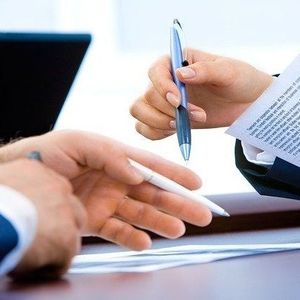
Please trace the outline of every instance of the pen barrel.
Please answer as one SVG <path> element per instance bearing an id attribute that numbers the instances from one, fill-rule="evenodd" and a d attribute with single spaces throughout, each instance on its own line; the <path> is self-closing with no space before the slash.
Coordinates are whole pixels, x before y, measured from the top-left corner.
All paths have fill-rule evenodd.
<path id="1" fill-rule="evenodd" d="M 185 84 L 178 80 L 179 79 L 175 80 L 173 75 L 173 79 L 178 88 L 180 92 L 181 98 L 181 105 L 187 109 L 188 107 L 188 96 Z M 177 81 L 179 82 L 176 82 Z"/>
<path id="2" fill-rule="evenodd" d="M 176 110 L 176 120 L 177 136 L 179 145 L 186 144 L 191 144 L 191 134 L 190 123 L 188 113 L 188 111 L 184 106 L 180 105 Z"/>
<path id="3" fill-rule="evenodd" d="M 176 75 L 176 70 L 183 66 L 184 61 L 181 40 L 178 31 L 179 28 L 176 28 L 177 23 L 171 28 L 170 35 L 170 42 L 171 64 L 171 68 L 173 80 L 180 92 L 181 98 L 181 104 L 176 110 L 176 128 L 178 141 L 182 155 L 187 162 L 190 156 L 191 142 L 191 133 L 189 117 L 188 112 L 188 97 L 186 87 L 184 83 L 180 81 Z"/>
<path id="4" fill-rule="evenodd" d="M 165 177 L 153 171 L 152 170 L 152 175 L 148 181 L 150 183 L 164 190 L 168 191 L 195 202 L 200 203 L 208 207 L 211 211 L 216 213 L 222 215 L 224 210 L 220 207 L 205 197 L 200 194 L 196 191 L 192 191 L 176 183 L 168 178 Z"/>
<path id="5" fill-rule="evenodd" d="M 173 80 L 180 92 L 181 96 L 181 105 L 183 105 L 186 109 L 187 107 L 187 94 L 185 84 L 178 79 L 176 75 L 176 70 L 181 67 L 183 66 L 183 62 L 184 60 L 182 52 L 183 52 L 182 46 L 180 40 L 178 33 L 174 27 L 171 28 L 170 37 L 170 42 L 171 64 L 171 68 Z"/>
<path id="6" fill-rule="evenodd" d="M 202 204 L 207 206 L 210 210 L 218 214 L 223 215 L 225 211 L 220 207 L 208 199 L 197 192 L 189 190 L 168 178 L 150 169 L 131 159 L 129 159 L 130 164 L 143 176 L 145 180 L 154 185 L 166 191 L 174 193 L 183 197 Z"/>

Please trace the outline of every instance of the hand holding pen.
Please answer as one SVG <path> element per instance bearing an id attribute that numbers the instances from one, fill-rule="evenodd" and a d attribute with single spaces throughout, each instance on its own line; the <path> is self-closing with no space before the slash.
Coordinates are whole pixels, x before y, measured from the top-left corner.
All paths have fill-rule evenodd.
<path id="1" fill-rule="evenodd" d="M 161 175 L 132 160 L 129 160 L 131 165 L 137 170 L 141 173 L 145 180 L 156 186 L 161 188 L 165 190 L 176 194 L 191 200 L 197 202 L 201 203 L 209 208 L 213 212 L 220 215 L 228 217 L 229 215 L 224 209 L 213 203 L 213 202 L 201 195 L 191 191 L 175 182 Z M 37 160 L 42 162 L 41 154 L 37 151 L 32 151 L 28 156 L 29 159 Z"/>
<path id="2" fill-rule="evenodd" d="M 166 191 L 176 194 L 189 200 L 194 202 L 203 204 L 207 207 L 213 212 L 217 214 L 222 216 L 229 217 L 229 213 L 222 208 L 211 201 L 197 192 L 190 190 L 170 179 L 144 166 L 133 160 L 129 159 L 130 164 L 144 177 L 144 180 Z"/>

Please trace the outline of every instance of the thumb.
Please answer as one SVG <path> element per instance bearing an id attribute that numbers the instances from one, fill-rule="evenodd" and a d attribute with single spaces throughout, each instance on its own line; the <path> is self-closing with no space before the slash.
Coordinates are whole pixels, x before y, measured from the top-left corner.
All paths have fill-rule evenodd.
<path id="1" fill-rule="evenodd" d="M 217 60 L 215 61 L 197 62 L 186 67 L 178 68 L 176 74 L 179 80 L 185 83 L 190 84 L 214 84 L 218 86 L 226 86 L 231 84 L 234 80 L 234 76 L 235 72 L 232 64 L 225 60 Z"/>

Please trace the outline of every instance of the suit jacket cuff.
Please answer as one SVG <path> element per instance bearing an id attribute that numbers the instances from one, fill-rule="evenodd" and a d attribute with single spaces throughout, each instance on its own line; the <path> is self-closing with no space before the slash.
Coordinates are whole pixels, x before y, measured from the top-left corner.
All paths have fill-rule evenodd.
<path id="1" fill-rule="evenodd" d="M 253 187 L 261 194 L 264 195 L 281 197 L 285 198 L 300 199 L 300 168 L 297 167 L 277 157 L 276 158 L 272 166 L 263 166 L 252 163 L 248 161 L 244 155 L 241 144 L 241 141 L 237 140 L 236 142 L 235 151 L 236 166 Z"/>
<path id="2" fill-rule="evenodd" d="M 8 229 L 10 223 L 17 235 L 17 242 L 11 251 L 4 256 L 0 264 L 0 275 L 8 273 L 10 271 L 18 264 L 25 252 L 31 244 L 35 236 L 37 224 L 37 212 L 30 200 L 20 193 L 6 186 L 0 185 L 0 214 L 8 223 Z M 8 242 L 9 237 L 6 237 L 4 241 L 2 235 L 1 239 L 3 244 L 4 243 Z M 14 231 L 10 229 L 11 234 L 10 237 L 12 237 Z"/>

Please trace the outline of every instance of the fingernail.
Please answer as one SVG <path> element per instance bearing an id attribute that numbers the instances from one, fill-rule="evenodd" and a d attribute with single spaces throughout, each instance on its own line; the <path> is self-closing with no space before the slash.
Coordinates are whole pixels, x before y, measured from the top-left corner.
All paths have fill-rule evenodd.
<path id="1" fill-rule="evenodd" d="M 170 92 L 169 92 L 166 94 L 166 98 L 169 103 L 173 106 L 178 107 L 180 105 L 180 101 L 178 97 L 174 94 Z"/>
<path id="2" fill-rule="evenodd" d="M 173 120 L 171 120 L 169 124 L 170 128 L 175 129 L 176 129 L 176 122 Z"/>
<path id="3" fill-rule="evenodd" d="M 190 112 L 191 120 L 192 120 L 196 122 L 204 122 L 206 118 L 206 114 L 204 112 L 196 111 L 192 111 Z"/>
<path id="4" fill-rule="evenodd" d="M 190 79 L 196 76 L 196 73 L 192 68 L 188 67 L 184 67 L 179 69 L 178 70 L 178 71 L 184 79 Z"/>

